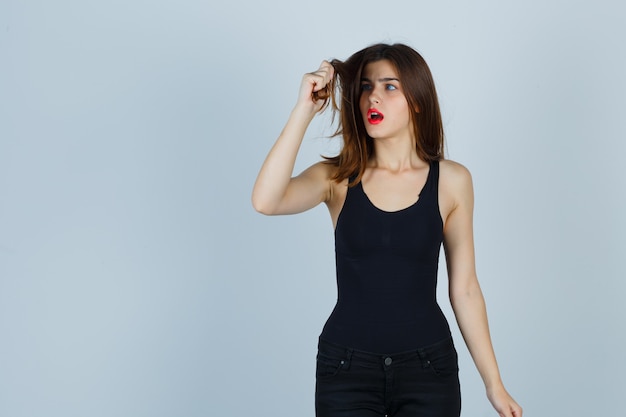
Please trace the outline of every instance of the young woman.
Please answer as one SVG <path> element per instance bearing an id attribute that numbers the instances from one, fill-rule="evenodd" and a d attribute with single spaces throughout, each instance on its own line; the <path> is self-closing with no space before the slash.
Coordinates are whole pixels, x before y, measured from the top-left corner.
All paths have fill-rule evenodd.
<path id="1" fill-rule="evenodd" d="M 377 44 L 357 52 L 346 61 L 324 61 L 317 71 L 304 75 L 297 102 L 283 130 L 261 168 L 252 195 L 253 206 L 259 212 L 270 215 L 299 213 L 324 202 L 328 207 L 335 230 L 338 301 L 320 336 L 316 372 L 316 416 L 321 417 L 379 417 L 460 416 L 460 396 L 457 356 L 448 324 L 436 301 L 436 286 L 439 252 L 443 242 L 449 277 L 449 296 L 461 332 L 485 385 L 488 397 L 500 416 L 522 417 L 522 410 L 503 387 L 489 334 L 485 305 L 475 271 L 473 235 L 473 191 L 470 173 L 462 165 L 443 158 L 443 129 L 437 97 L 431 74 L 423 58 L 409 46 Z M 330 104 L 341 116 L 337 134 L 343 136 L 343 146 L 338 156 L 319 162 L 292 179 L 294 165 L 301 141 L 312 118 Z M 335 94 L 340 95 L 340 105 L 335 102 Z"/>

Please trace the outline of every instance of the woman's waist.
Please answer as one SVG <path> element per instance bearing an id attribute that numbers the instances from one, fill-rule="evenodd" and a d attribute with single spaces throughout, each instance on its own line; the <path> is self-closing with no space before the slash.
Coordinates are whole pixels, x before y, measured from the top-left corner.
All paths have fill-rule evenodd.
<path id="1" fill-rule="evenodd" d="M 370 311 L 366 314 L 360 314 L 354 311 L 346 310 L 336 307 L 326 322 L 321 335 L 323 339 L 331 342 L 371 352 L 399 352 L 431 344 L 451 336 L 449 325 L 445 316 L 438 307 L 417 313 L 381 312 L 377 315 Z"/>
<path id="2" fill-rule="evenodd" d="M 418 298 L 407 294 L 378 294 L 374 297 L 358 296 L 343 297 L 340 290 L 340 295 L 330 317 L 341 322 L 354 324 L 363 323 L 378 323 L 388 325 L 411 325 L 428 320 L 432 320 L 440 317 L 442 313 L 435 296 Z"/>

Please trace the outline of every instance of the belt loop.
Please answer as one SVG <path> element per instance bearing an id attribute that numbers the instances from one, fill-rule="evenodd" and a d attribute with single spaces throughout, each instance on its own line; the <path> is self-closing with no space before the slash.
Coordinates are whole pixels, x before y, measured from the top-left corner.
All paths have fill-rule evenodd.
<path id="1" fill-rule="evenodd" d="M 430 365 L 430 360 L 427 359 L 427 355 L 426 354 L 425 349 L 421 348 L 417 350 L 418 355 L 422 364 L 422 367 L 425 369 L 429 367 Z"/>
<path id="2" fill-rule="evenodd" d="M 353 352 L 353 350 L 352 348 L 348 348 L 347 350 L 346 361 L 344 364 L 344 369 L 349 369 Z"/>

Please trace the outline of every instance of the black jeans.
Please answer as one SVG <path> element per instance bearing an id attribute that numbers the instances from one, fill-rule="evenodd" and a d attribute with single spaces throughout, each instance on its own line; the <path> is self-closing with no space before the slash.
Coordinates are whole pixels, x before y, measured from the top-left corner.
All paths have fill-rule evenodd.
<path id="1" fill-rule="evenodd" d="M 452 339 L 448 338 L 437 343 L 411 351 L 386 355 L 365 352 L 337 345 L 320 339 L 317 358 L 315 403 L 316 417 L 459 417 L 461 407 L 460 388 L 458 374 L 458 358 Z"/>

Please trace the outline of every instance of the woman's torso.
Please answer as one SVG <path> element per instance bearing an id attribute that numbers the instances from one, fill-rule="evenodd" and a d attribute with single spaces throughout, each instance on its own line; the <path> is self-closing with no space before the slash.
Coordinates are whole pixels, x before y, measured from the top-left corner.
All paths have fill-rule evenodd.
<path id="1" fill-rule="evenodd" d="M 336 217 L 335 240 L 338 295 L 337 303 L 322 332 L 322 338 L 332 342 L 371 352 L 388 353 L 404 351 L 433 343 L 450 336 L 449 326 L 436 301 L 437 272 L 440 249 L 443 238 L 443 222 L 439 207 L 439 162 L 433 162 L 428 169 L 427 177 L 416 202 L 394 211 L 385 211 L 374 204 L 360 183 L 346 190 L 343 204 Z"/>

